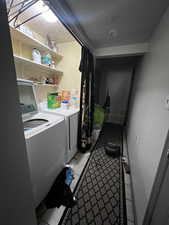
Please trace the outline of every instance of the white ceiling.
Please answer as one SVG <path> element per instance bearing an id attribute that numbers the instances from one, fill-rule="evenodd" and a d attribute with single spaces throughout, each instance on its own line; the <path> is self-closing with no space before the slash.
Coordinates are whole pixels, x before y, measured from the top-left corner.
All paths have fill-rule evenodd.
<path id="1" fill-rule="evenodd" d="M 51 40 L 55 40 L 57 44 L 58 43 L 61 43 L 66 42 L 75 41 L 74 37 L 73 37 L 61 23 L 59 20 L 53 23 L 47 22 L 43 16 L 41 15 L 37 17 L 24 24 L 27 25 L 39 34 L 44 37 L 45 37 L 48 35 L 50 36 Z M 36 5 L 33 5 L 20 16 L 19 19 L 20 21 L 24 21 L 25 19 L 29 18 L 34 15 L 35 15 L 40 12 L 37 8 Z M 14 3 L 20 2 L 23 0 L 14 0 Z M 7 4 L 9 4 L 11 0 L 6 0 L 7 2 Z"/>
<path id="2" fill-rule="evenodd" d="M 151 36 L 152 33 L 155 27 L 158 23 L 165 10 L 169 4 L 169 0 L 65 0 L 66 4 L 68 5 L 72 12 L 79 22 L 83 32 L 85 33 L 94 49 L 108 47 L 138 43 L 147 42 Z"/>
<path id="3" fill-rule="evenodd" d="M 53 23 L 46 22 L 43 16 L 41 15 L 27 23 L 27 25 L 35 31 L 42 36 L 45 36 L 49 35 L 51 39 L 56 41 L 56 43 L 60 43 L 74 41 L 76 40 L 74 38 L 61 23 L 59 20 Z M 26 18 L 29 14 L 31 15 L 33 11 L 31 8 L 30 10 L 26 11 L 25 16 L 26 14 Z"/>
<path id="4" fill-rule="evenodd" d="M 71 11 L 71 13 L 77 20 L 76 22 L 74 19 L 70 21 L 75 21 L 73 25 L 75 27 L 83 34 L 81 39 L 84 37 L 93 49 L 97 49 L 117 46 L 148 42 L 154 29 L 159 22 L 162 15 L 169 4 L 169 0 L 48 0 L 55 4 L 57 9 L 57 4 L 59 1 L 63 8 L 64 9 L 66 3 Z M 52 40 L 56 40 L 57 43 L 73 41 L 75 40 L 73 37 L 59 21 L 54 23 L 50 23 L 46 22 L 42 15 L 27 23 L 32 29 L 36 30 L 36 32 L 43 36 L 49 35 Z M 27 18 L 37 13 L 37 9 L 33 6 L 24 13 L 21 19 Z M 22 1 L 20 0 L 13 0 L 16 1 Z M 11 1 L 7 0 L 9 2 Z"/>

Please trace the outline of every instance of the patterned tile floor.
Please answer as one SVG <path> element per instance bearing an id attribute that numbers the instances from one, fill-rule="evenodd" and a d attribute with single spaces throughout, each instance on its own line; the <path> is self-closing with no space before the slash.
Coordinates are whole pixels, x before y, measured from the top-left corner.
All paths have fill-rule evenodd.
<path id="1" fill-rule="evenodd" d="M 70 164 L 73 166 L 75 175 L 75 178 L 71 185 L 71 189 L 74 190 L 82 172 L 90 155 L 89 151 L 88 153 L 82 154 L 83 153 L 78 153 L 71 162 Z M 40 225 L 58 225 L 61 218 L 65 209 L 65 207 L 61 206 L 63 207 L 47 210 L 47 211 L 42 218 L 41 221 Z M 132 199 L 131 190 L 130 184 L 131 185 L 130 179 L 130 175 L 126 174 L 124 174 L 125 178 L 126 199 L 127 213 L 127 224 L 130 225 L 134 225 L 133 203 Z M 98 148 L 103 145 L 108 141 L 106 139 L 104 144 L 102 141 L 98 141 L 97 145 L 97 149 Z M 118 125 L 116 128 L 116 134 L 118 131 L 118 133 L 122 132 L 118 129 Z M 118 142 L 119 140 L 115 139 L 114 141 Z M 127 156 L 127 152 L 123 153 Z M 125 146 L 123 146 L 123 147 L 126 152 Z M 102 223 L 98 223 L 99 225 Z M 108 223 L 106 224 L 111 224 L 109 223 Z M 111 135 L 112 137 L 112 132 Z"/>
<path id="2" fill-rule="evenodd" d="M 93 152 L 89 163 L 86 168 L 79 185 L 75 193 L 77 200 L 77 204 L 73 208 L 68 210 L 63 222 L 60 224 L 67 225 L 84 225 L 82 224 L 95 225 L 97 224 L 102 225 L 115 225 L 124 224 L 120 222 L 121 217 L 120 214 L 121 193 L 120 191 L 122 186 L 120 181 L 121 175 L 121 163 L 119 158 L 115 159 L 111 157 L 106 155 L 104 148 L 103 147 L 98 149 Z"/>
<path id="3" fill-rule="evenodd" d="M 90 155 L 90 153 L 88 152 L 84 154 L 80 153 L 77 153 L 70 163 L 71 166 L 73 167 L 74 173 L 75 178 L 72 183 L 71 186 L 72 191 L 74 190 L 77 183 L 83 170 Z M 61 218 L 65 209 L 64 205 L 59 208 L 56 208 L 47 210 L 47 211 L 43 216 L 41 220 L 42 222 L 41 221 L 40 225 L 58 225 Z"/>

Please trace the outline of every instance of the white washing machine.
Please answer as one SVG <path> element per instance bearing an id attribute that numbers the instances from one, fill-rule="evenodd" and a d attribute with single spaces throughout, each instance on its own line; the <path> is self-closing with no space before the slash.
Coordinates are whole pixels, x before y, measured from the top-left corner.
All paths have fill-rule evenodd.
<path id="1" fill-rule="evenodd" d="M 47 104 L 47 102 L 42 102 L 39 107 L 44 112 L 46 112 L 50 113 L 54 115 L 59 115 L 64 116 L 65 120 L 66 132 L 66 161 L 67 163 L 71 160 L 78 150 L 77 146 L 78 130 L 78 124 L 79 110 L 80 109 L 71 107 L 68 109 L 64 109 L 60 108 L 54 109 L 48 109 Z"/>
<path id="2" fill-rule="evenodd" d="M 27 81 L 23 80 L 19 80 L 18 84 L 20 99 L 20 104 L 22 113 L 24 130 L 25 137 L 28 157 L 31 177 L 34 196 L 35 202 L 35 208 L 42 201 L 50 189 L 54 181 L 57 176 L 61 171 L 65 165 L 66 143 L 66 131 L 64 117 L 59 115 L 53 115 L 50 113 L 38 112 L 34 91 L 34 87 L 32 82 Z"/>

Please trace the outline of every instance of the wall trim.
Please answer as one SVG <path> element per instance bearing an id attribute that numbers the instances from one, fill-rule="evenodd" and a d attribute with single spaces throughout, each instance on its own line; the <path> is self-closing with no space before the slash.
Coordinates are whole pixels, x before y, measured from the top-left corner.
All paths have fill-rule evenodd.
<path id="1" fill-rule="evenodd" d="M 0 116 L 1 132 L 0 136 L 1 152 L 0 162 L 1 192 L 0 194 L 1 204 L 0 223 L 6 225 L 36 225 L 37 223 L 34 204 L 34 198 L 32 188 L 31 176 L 29 166 L 29 162 L 24 135 L 22 119 L 19 102 L 19 97 L 16 79 L 16 73 L 13 54 L 12 43 L 10 34 L 6 4 L 6 0 L 0 0 L 0 28 L 1 26 L 0 35 L 1 39 L 0 44 L 1 69 L 0 84 L 0 99 L 1 105 Z M 10 102 L 10 104 L 6 103 Z"/>
<path id="2" fill-rule="evenodd" d="M 110 57 L 114 57 L 127 56 L 142 55 L 148 52 L 149 50 L 149 43 L 145 42 L 147 43 L 139 43 L 127 45 L 116 46 L 103 48 L 99 48 L 94 51 L 96 58 Z"/>
<path id="3" fill-rule="evenodd" d="M 137 218 L 136 210 L 135 199 L 134 193 L 133 184 L 132 174 L 131 167 L 130 168 L 130 172 L 131 184 L 131 191 L 133 202 L 133 206 L 134 220 L 134 224 L 137 225 L 138 225 Z M 128 159 L 129 165 L 130 166 L 130 157 L 129 154 L 127 140 L 126 129 L 124 126 L 123 133 L 123 149 L 124 149 L 126 150 Z"/>

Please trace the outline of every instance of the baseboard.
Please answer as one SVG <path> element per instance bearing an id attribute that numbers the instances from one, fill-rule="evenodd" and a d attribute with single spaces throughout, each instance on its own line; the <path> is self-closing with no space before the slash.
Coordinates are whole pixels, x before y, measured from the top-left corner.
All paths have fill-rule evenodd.
<path id="1" fill-rule="evenodd" d="M 124 123 L 124 115 L 120 115 L 116 114 L 110 112 L 106 120 L 108 122 L 121 125 Z"/>
<path id="2" fill-rule="evenodd" d="M 133 185 L 132 171 L 130 166 L 130 175 L 131 189 L 131 193 L 133 201 L 133 205 L 134 221 L 135 225 L 138 225 L 137 218 L 136 210 L 135 199 Z M 123 148 L 124 156 L 127 157 L 129 165 L 131 164 L 130 161 L 129 151 L 128 150 L 127 137 L 125 128 L 124 127 L 123 134 Z"/>

